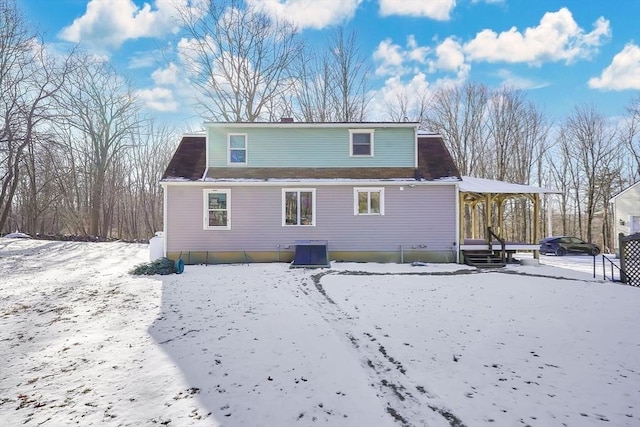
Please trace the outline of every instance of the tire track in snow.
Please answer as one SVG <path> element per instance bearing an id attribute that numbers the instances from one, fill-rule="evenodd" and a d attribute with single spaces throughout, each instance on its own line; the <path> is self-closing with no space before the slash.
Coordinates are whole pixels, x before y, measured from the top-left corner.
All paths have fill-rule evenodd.
<path id="1" fill-rule="evenodd" d="M 321 315 L 339 335 L 343 335 L 358 354 L 364 368 L 372 382 L 371 386 L 377 389 L 379 398 L 384 402 L 386 411 L 392 419 L 404 427 L 410 427 L 426 425 L 435 426 L 465 427 L 464 423 L 441 403 L 438 398 L 421 385 L 414 384 L 406 375 L 406 370 L 401 361 L 393 357 L 374 334 L 363 330 L 356 320 L 344 310 L 328 295 L 321 282 L 322 278 L 328 275 L 396 275 L 387 273 L 373 273 L 348 271 L 340 272 L 329 270 L 311 276 L 317 294 L 304 291 L 318 306 Z M 466 269 L 454 272 L 439 272 L 435 275 L 473 274 L 477 271 Z M 418 275 L 433 275 L 433 273 L 420 273 Z"/>

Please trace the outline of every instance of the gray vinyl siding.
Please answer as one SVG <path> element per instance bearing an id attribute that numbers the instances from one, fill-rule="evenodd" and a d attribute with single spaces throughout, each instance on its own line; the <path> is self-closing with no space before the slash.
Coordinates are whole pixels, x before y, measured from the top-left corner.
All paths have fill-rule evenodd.
<path id="1" fill-rule="evenodd" d="M 351 157 L 349 128 L 299 128 L 295 129 L 277 128 L 235 128 L 231 129 L 219 128 L 211 128 L 208 132 L 209 163 L 210 167 L 228 167 L 227 138 L 228 133 L 247 135 L 247 167 L 415 167 L 415 130 L 411 128 L 374 128 L 374 157 Z"/>
<path id="2" fill-rule="evenodd" d="M 167 186 L 167 252 L 192 251 L 275 251 L 278 244 L 282 247 L 293 244 L 297 240 L 329 240 L 329 251 L 400 251 L 400 246 L 425 245 L 428 251 L 453 251 L 456 231 L 455 185 L 437 185 L 408 187 L 385 186 L 385 216 L 354 216 L 354 185 L 326 186 L 306 186 L 294 185 L 284 188 L 316 188 L 316 227 L 282 227 L 282 186 L 247 187 L 219 186 Z M 231 189 L 231 230 L 203 230 L 203 190 L 208 188 Z"/>

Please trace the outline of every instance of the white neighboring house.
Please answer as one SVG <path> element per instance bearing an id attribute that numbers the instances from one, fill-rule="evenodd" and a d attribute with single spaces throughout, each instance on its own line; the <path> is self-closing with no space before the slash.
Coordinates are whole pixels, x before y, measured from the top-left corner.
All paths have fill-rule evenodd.
<path id="1" fill-rule="evenodd" d="M 632 185 L 615 196 L 611 198 L 610 203 L 612 204 L 614 216 L 614 240 L 615 252 L 619 253 L 618 235 L 621 233 L 628 235 L 640 233 L 640 181 Z"/>

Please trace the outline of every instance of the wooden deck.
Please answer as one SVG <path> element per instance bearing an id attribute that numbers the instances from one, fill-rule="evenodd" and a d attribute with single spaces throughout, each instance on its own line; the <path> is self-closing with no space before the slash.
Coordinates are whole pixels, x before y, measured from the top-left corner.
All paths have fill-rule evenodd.
<path id="1" fill-rule="evenodd" d="M 496 240 L 493 241 L 490 249 L 485 239 L 465 239 L 464 242 L 460 246 L 460 250 L 471 250 L 484 249 L 501 250 L 502 248 L 501 243 Z M 539 250 L 540 246 L 539 244 L 534 244 L 522 242 L 516 242 L 506 241 L 505 250 L 509 252 L 524 251 L 535 251 Z"/>

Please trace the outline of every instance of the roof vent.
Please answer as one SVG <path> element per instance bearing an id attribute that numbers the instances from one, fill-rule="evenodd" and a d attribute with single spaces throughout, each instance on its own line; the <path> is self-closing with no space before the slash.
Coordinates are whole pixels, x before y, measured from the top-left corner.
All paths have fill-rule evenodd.
<path id="1" fill-rule="evenodd" d="M 290 117 L 282 117 L 280 120 L 281 123 L 293 123 L 294 121 L 294 119 Z"/>

